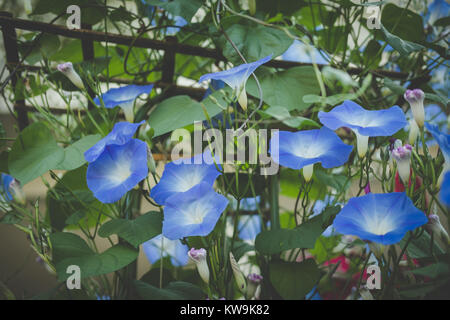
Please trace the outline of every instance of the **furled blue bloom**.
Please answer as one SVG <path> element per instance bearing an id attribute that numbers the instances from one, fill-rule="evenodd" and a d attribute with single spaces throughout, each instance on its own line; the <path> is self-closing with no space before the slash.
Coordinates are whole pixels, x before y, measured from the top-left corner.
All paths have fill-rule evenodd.
<path id="1" fill-rule="evenodd" d="M 202 82 L 210 79 L 221 80 L 223 81 L 233 89 L 238 97 L 238 102 L 245 111 L 247 108 L 247 97 L 246 93 L 245 86 L 247 80 L 256 69 L 263 64 L 271 60 L 271 55 L 254 62 L 240 65 L 231 69 L 219 72 L 206 74 L 200 77 L 199 82 Z"/>
<path id="2" fill-rule="evenodd" d="M 444 175 L 443 181 L 441 185 L 440 198 L 442 203 L 446 205 L 448 207 L 450 207 L 450 171 L 447 171 Z"/>
<path id="3" fill-rule="evenodd" d="M 173 240 L 191 236 L 206 236 L 213 230 L 222 213 L 226 208 L 228 204 L 228 200 L 224 196 L 217 193 L 212 189 L 210 184 L 201 182 L 187 192 L 177 193 L 166 200 L 165 204 L 163 226 L 163 235 Z"/>
<path id="4" fill-rule="evenodd" d="M 398 193 L 376 194 L 372 193 L 359 197 L 351 198 L 338 214 L 334 220 L 333 225 L 338 232 L 347 235 L 352 235 L 357 236 L 362 239 L 385 245 L 394 244 L 399 242 L 407 232 L 428 223 L 428 219 L 424 213 L 415 207 L 411 199 L 406 196 L 406 192 Z"/>
<path id="5" fill-rule="evenodd" d="M 304 169 L 303 173 L 307 182 L 311 177 L 314 164 L 320 162 L 324 168 L 331 168 L 343 165 L 348 159 L 353 147 L 342 142 L 340 138 L 332 131 L 325 127 L 320 129 L 308 130 L 295 132 L 281 131 L 274 133 L 271 138 L 269 151 L 272 155 L 272 150 L 277 147 L 273 144 L 277 141 L 279 142 L 279 159 L 273 159 L 281 165 L 294 169 Z"/>
<path id="6" fill-rule="evenodd" d="M 117 201 L 137 184 L 148 176 L 147 154 L 147 146 L 145 142 L 137 139 L 132 139 L 122 145 L 107 145 L 102 153 L 98 156 L 94 162 L 89 163 L 86 176 L 87 182 L 89 188 L 97 199 L 104 203 L 112 203 Z"/>
<path id="7" fill-rule="evenodd" d="M 405 115 L 401 109 L 397 106 L 382 110 L 366 110 L 354 102 L 347 100 L 342 104 L 334 108 L 329 112 L 319 111 L 318 116 L 322 124 L 331 129 L 335 130 L 341 127 L 347 127 L 351 129 L 355 132 L 357 139 L 357 146 L 359 157 L 364 157 L 367 151 L 369 137 L 380 136 L 390 136 L 406 126 L 407 122 Z"/>
<path id="8" fill-rule="evenodd" d="M 120 106 L 124 112 L 126 120 L 133 123 L 134 117 L 134 112 L 133 108 L 135 99 L 142 94 L 150 94 L 150 93 L 154 85 L 136 85 L 133 84 L 117 88 L 113 88 L 101 95 L 105 108 L 113 108 L 117 106 Z M 94 103 L 101 107 L 100 97 L 94 98 Z"/>
<path id="9" fill-rule="evenodd" d="M 1 185 L 0 193 L 0 202 L 5 202 L 12 201 L 13 199 L 10 188 L 11 183 L 15 180 L 13 177 L 7 174 L 1 173 L 0 180 L 1 178 L 1 182 L 0 187 Z"/>
<path id="10" fill-rule="evenodd" d="M 261 220 L 260 216 L 257 214 L 253 214 L 249 215 L 242 215 L 239 217 L 238 224 L 238 234 L 240 239 L 244 240 L 248 240 L 252 241 L 255 240 L 256 236 L 260 233 L 262 229 Z"/>
<path id="11" fill-rule="evenodd" d="M 24 205 L 26 201 L 25 196 L 21 188 L 19 181 L 10 175 L 1 172 L 0 179 L 0 204 L 6 204 L 11 201 L 15 200 L 17 202 Z"/>
<path id="12" fill-rule="evenodd" d="M 112 145 L 123 145 L 130 141 L 135 133 L 139 126 L 146 122 L 142 121 L 139 123 L 119 122 L 115 124 L 111 132 L 84 153 L 85 160 L 88 162 L 92 162 L 96 160 L 104 151 L 107 146 Z"/>
<path id="13" fill-rule="evenodd" d="M 188 252 L 189 248 L 178 240 L 171 240 L 161 235 L 159 235 L 147 241 L 142 244 L 142 246 L 147 258 L 151 264 L 156 263 L 161 257 L 161 247 L 162 249 L 162 257 L 169 257 L 173 266 L 178 267 L 185 266 L 188 262 Z"/>
<path id="14" fill-rule="evenodd" d="M 174 161 L 166 164 L 163 174 L 158 184 L 151 189 L 150 195 L 159 205 L 165 205 L 168 198 L 175 194 L 187 192 L 195 186 L 202 182 L 212 187 L 216 179 L 220 174 L 216 167 L 216 163 L 206 160 L 211 157 L 210 153 L 206 152 L 203 154 L 199 154 L 192 157 L 189 163 L 178 163 L 178 161 Z"/>
<path id="15" fill-rule="evenodd" d="M 294 40 L 290 47 L 289 47 L 285 53 L 283 53 L 282 58 L 284 60 L 303 63 L 312 63 L 314 59 L 316 64 L 328 64 L 328 63 L 321 54 L 319 50 L 311 46 L 310 46 L 309 50 L 307 45 L 302 42 L 298 40 Z"/>

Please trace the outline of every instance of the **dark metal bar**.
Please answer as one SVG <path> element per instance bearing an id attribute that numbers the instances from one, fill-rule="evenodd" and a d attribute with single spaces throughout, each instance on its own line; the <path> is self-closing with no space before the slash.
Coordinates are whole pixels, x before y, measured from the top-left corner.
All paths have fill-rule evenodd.
<path id="1" fill-rule="evenodd" d="M 226 60 L 220 51 L 210 48 L 206 48 L 179 43 L 172 43 L 169 41 L 163 41 L 144 38 L 136 38 L 129 36 L 125 36 L 117 34 L 107 33 L 83 29 L 78 29 L 70 30 L 63 26 L 34 21 L 30 21 L 22 19 L 16 19 L 9 16 L 0 16 L 0 25 L 7 25 L 17 28 L 32 31 L 46 32 L 72 38 L 94 41 L 107 41 L 113 43 L 136 47 L 160 50 L 171 50 L 176 53 L 178 53 L 214 59 L 224 61 Z M 409 73 L 384 70 L 374 70 L 370 72 L 376 77 L 387 77 L 395 79 L 406 79 Z M 266 65 L 271 67 L 280 68 L 288 68 L 300 66 L 310 66 L 311 64 L 277 60 L 271 60 Z M 347 71 L 351 74 L 358 74 L 364 71 L 360 68 L 348 68 Z M 323 65 L 318 66 L 323 68 Z"/>
<path id="2" fill-rule="evenodd" d="M 16 86 L 16 85 L 20 75 L 18 71 L 14 69 L 13 65 L 19 63 L 19 56 L 17 44 L 17 35 L 15 29 L 13 25 L 2 24 L 2 32 L 4 44 L 6 55 L 6 63 L 9 71 L 14 73 L 11 77 L 12 87 L 14 91 Z M 22 130 L 28 125 L 28 120 L 27 111 L 17 108 L 18 105 L 24 104 L 24 100 L 16 100 L 14 104 L 14 108 L 17 112 L 18 116 L 18 121 L 19 129 Z M 0 12 L 0 17 L 12 18 L 12 14 L 7 12 Z"/>

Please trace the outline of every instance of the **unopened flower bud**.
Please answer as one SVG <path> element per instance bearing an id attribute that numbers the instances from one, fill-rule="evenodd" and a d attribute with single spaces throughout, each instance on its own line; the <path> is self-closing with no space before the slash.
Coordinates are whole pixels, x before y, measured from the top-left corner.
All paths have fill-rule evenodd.
<path id="1" fill-rule="evenodd" d="M 399 175 L 405 185 L 407 185 L 409 181 L 410 171 L 410 161 L 412 148 L 411 145 L 407 144 L 404 146 L 400 146 L 393 149 L 391 154 L 393 158 L 396 162 Z"/>
<path id="2" fill-rule="evenodd" d="M 368 148 L 368 142 L 369 136 L 364 136 L 358 133 L 359 132 L 354 132 L 356 133 L 357 143 L 357 148 L 358 154 L 361 159 L 364 158 L 367 152 Z"/>
<path id="3" fill-rule="evenodd" d="M 10 182 L 9 186 L 9 190 L 15 202 L 16 202 L 23 205 L 27 202 L 26 201 L 25 195 L 22 189 L 18 180 L 14 179 Z"/>
<path id="4" fill-rule="evenodd" d="M 263 278 L 261 275 L 253 273 L 252 273 L 247 276 L 247 290 L 246 295 L 248 299 L 250 299 L 255 296 L 256 291 L 261 282 Z"/>
<path id="5" fill-rule="evenodd" d="M 77 87 L 82 90 L 84 89 L 84 85 L 80 77 L 76 71 L 74 70 L 73 65 L 70 61 L 65 63 L 57 65 L 57 69 L 61 72 Z"/>
<path id="6" fill-rule="evenodd" d="M 314 164 L 310 164 L 303 167 L 303 175 L 306 182 L 309 182 L 311 180 L 313 173 Z"/>
<path id="7" fill-rule="evenodd" d="M 197 249 L 191 248 L 188 253 L 188 255 L 195 263 L 200 276 L 205 283 L 209 285 L 209 280 L 210 274 L 206 258 L 207 254 L 207 251 L 203 248 Z"/>
<path id="8" fill-rule="evenodd" d="M 424 107 L 423 103 L 425 95 L 423 91 L 420 89 L 415 89 L 413 90 L 407 90 L 404 94 L 404 96 L 405 100 L 409 103 L 415 120 L 418 126 L 421 128 L 424 126 L 424 122 L 425 116 Z"/>
<path id="9" fill-rule="evenodd" d="M 429 221 L 427 225 L 426 226 L 427 230 L 428 230 L 439 236 L 445 243 L 449 243 L 449 236 L 447 232 L 440 222 L 440 220 L 439 216 L 435 214 L 432 214 L 428 216 Z"/>
<path id="10" fill-rule="evenodd" d="M 409 128 L 409 137 L 408 139 L 410 144 L 413 145 L 414 145 L 417 139 L 419 132 L 419 128 L 415 120 L 413 119 L 412 118 L 409 122 L 410 127 Z"/>
<path id="11" fill-rule="evenodd" d="M 247 285 L 246 280 L 242 272 L 239 267 L 239 266 L 234 257 L 232 253 L 230 251 L 230 262 L 233 272 L 234 277 L 239 290 L 244 294 L 246 294 L 247 290 Z"/>
<path id="12" fill-rule="evenodd" d="M 247 109 L 247 105 L 248 101 L 246 92 L 245 85 L 240 92 L 238 98 L 238 100 L 239 104 L 244 111 L 248 110 Z"/>

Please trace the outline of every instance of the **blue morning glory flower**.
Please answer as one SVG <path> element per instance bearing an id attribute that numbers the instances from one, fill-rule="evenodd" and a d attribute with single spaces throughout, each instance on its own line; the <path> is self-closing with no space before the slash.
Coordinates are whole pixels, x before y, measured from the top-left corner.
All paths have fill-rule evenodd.
<path id="1" fill-rule="evenodd" d="M 253 214 L 249 215 L 242 215 L 239 217 L 238 224 L 238 233 L 239 237 L 243 240 L 247 240 L 251 241 L 255 240 L 256 236 L 260 233 L 262 229 L 261 220 L 260 216 L 257 214 Z"/>
<path id="2" fill-rule="evenodd" d="M 1 178 L 0 191 L 0 202 L 5 202 L 12 201 L 13 199 L 10 188 L 11 183 L 15 180 L 13 177 L 7 174 L 1 173 L 0 180 Z"/>
<path id="3" fill-rule="evenodd" d="M 427 223 L 428 219 L 422 211 L 415 207 L 410 198 L 408 198 L 404 192 L 395 193 L 379 194 L 370 193 L 360 197 L 351 198 L 338 214 L 334 220 L 333 225 L 338 232 L 347 235 L 352 235 L 357 236 L 362 239 L 385 245 L 394 244 L 399 242 L 403 238 L 407 231 L 413 230 Z"/>
<path id="4" fill-rule="evenodd" d="M 448 207 L 450 207 L 450 171 L 447 171 L 444 175 L 443 181 L 441 185 L 440 198 L 442 203 L 446 205 Z"/>
<path id="5" fill-rule="evenodd" d="M 359 156 L 363 158 L 367 151 L 369 137 L 380 136 L 390 136 L 406 126 L 407 122 L 404 112 L 398 106 L 394 106 L 388 109 L 380 110 L 366 110 L 359 105 L 352 101 L 347 100 L 340 105 L 334 108 L 329 112 L 319 111 L 318 116 L 322 124 L 331 129 L 335 130 L 341 127 L 347 127 L 351 129 L 355 132 L 357 139 L 357 147 Z"/>
<path id="6" fill-rule="evenodd" d="M 216 179 L 220 174 L 216 167 L 216 163 L 206 160 L 212 155 L 206 151 L 204 154 L 199 154 L 192 157 L 189 163 L 178 163 L 178 161 L 174 161 L 166 164 L 163 174 L 158 184 L 151 189 L 150 195 L 159 205 L 165 205 L 168 198 L 175 194 L 187 192 L 195 186 L 202 182 L 212 187 Z"/>
<path id="7" fill-rule="evenodd" d="M 105 108 L 113 108 L 117 106 L 120 106 L 124 112 L 126 120 L 133 123 L 134 117 L 134 113 L 133 108 L 135 99 L 142 94 L 150 94 L 150 93 L 154 85 L 136 85 L 133 84 L 117 88 L 113 88 L 109 90 L 105 93 L 101 95 Z M 100 97 L 94 98 L 94 103 L 101 107 Z"/>
<path id="8" fill-rule="evenodd" d="M 5 211 L 8 207 L 8 202 L 13 201 L 13 200 L 21 204 L 26 204 L 26 198 L 24 193 L 20 185 L 19 181 L 10 175 L 1 172 L 0 179 L 0 204 L 6 206 Z"/>
<path id="9" fill-rule="evenodd" d="M 199 82 L 202 82 L 210 79 L 221 80 L 231 87 L 235 92 L 235 93 L 238 98 L 238 102 L 245 111 L 247 108 L 247 97 L 246 93 L 245 86 L 247 80 L 256 69 L 263 64 L 271 60 L 271 55 L 254 62 L 240 65 L 231 69 L 219 72 L 206 74 L 200 77 Z"/>
<path id="10" fill-rule="evenodd" d="M 303 173 L 307 182 L 311 178 L 314 164 L 320 162 L 324 168 L 331 168 L 343 165 L 348 159 L 353 147 L 342 142 L 340 138 L 332 131 L 325 127 L 320 129 L 308 130 L 295 132 L 281 131 L 274 133 L 271 138 L 269 152 L 273 155 L 272 151 L 277 147 L 276 144 L 278 140 L 279 155 L 277 160 L 275 156 L 274 161 L 278 162 L 280 165 L 294 169 L 303 169 Z"/>
<path id="11" fill-rule="evenodd" d="M 159 235 L 143 243 L 142 246 L 147 258 L 151 264 L 156 263 L 161 257 L 161 244 L 162 246 L 162 257 L 170 257 L 171 262 L 173 266 L 178 267 L 185 266 L 188 262 L 189 258 L 188 253 L 189 248 L 178 240 L 171 240 L 161 235 Z"/>
<path id="12" fill-rule="evenodd" d="M 206 236 L 213 230 L 222 213 L 226 208 L 228 204 L 228 200 L 224 196 L 217 193 L 212 189 L 210 184 L 201 182 L 187 192 L 178 193 L 168 198 L 165 203 L 163 226 L 163 235 L 168 238 L 174 240 L 192 236 Z"/>
<path id="13" fill-rule="evenodd" d="M 146 122 L 144 120 L 139 123 L 119 122 L 115 124 L 111 132 L 84 153 L 85 160 L 88 162 L 92 162 L 96 160 L 104 151 L 107 146 L 112 145 L 121 145 L 125 144 L 130 141 L 140 125 Z"/>
<path id="14" fill-rule="evenodd" d="M 102 153 L 98 156 L 94 162 L 89 163 L 86 177 L 88 186 L 98 200 L 104 203 L 112 203 L 117 201 L 137 184 L 148 176 L 147 154 L 147 144 L 140 140 L 136 139 L 132 139 L 122 145 L 107 145 Z"/>
<path id="15" fill-rule="evenodd" d="M 312 63 L 314 58 L 315 63 L 320 64 L 329 64 L 324 58 L 321 54 L 319 50 L 314 47 L 310 46 L 309 51 L 307 45 L 302 42 L 298 40 L 294 40 L 290 47 L 287 50 L 281 57 L 284 60 L 303 63 Z"/>

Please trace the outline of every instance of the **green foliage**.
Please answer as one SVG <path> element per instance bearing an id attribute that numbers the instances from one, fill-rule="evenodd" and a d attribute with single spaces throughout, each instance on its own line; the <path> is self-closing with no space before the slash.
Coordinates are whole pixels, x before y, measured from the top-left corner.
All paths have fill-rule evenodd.
<path id="1" fill-rule="evenodd" d="M 68 266 L 73 265 L 79 266 L 81 271 L 81 278 L 85 278 L 109 273 L 120 269 L 135 261 L 138 255 L 138 251 L 132 249 L 121 245 L 116 245 L 101 253 L 96 253 L 92 251 L 83 239 L 75 234 L 64 232 L 54 233 L 50 236 L 53 248 L 53 261 L 55 265 L 59 280 L 64 282 L 70 274 L 66 273 Z"/>
<path id="2" fill-rule="evenodd" d="M 293 229 L 279 229 L 263 231 L 256 237 L 255 244 L 256 250 L 262 254 L 268 255 L 280 253 L 287 250 L 301 248 L 314 248 L 317 239 L 327 227 L 331 224 L 330 217 L 335 216 L 341 208 L 337 206 L 335 207 L 331 207 L 327 209 L 321 214 L 310 219 Z"/>
<path id="3" fill-rule="evenodd" d="M 204 294 L 200 288 L 190 283 L 178 281 L 169 283 L 164 289 L 160 289 L 156 287 L 141 281 L 138 280 L 134 281 L 134 286 L 138 294 L 142 299 L 147 300 L 200 300 L 205 298 Z"/>
<path id="4" fill-rule="evenodd" d="M 156 137 L 182 127 L 190 125 L 196 121 L 201 121 L 206 120 L 205 111 L 210 118 L 217 114 L 221 111 L 228 105 L 224 99 L 220 99 L 221 95 L 221 91 L 217 91 L 212 96 L 212 97 L 201 103 L 193 100 L 189 97 L 184 95 L 172 97 L 165 100 L 156 106 L 156 108 L 151 113 L 148 121 L 151 127 L 155 130 L 154 137 Z M 210 99 L 215 99 L 217 97 L 217 105 Z"/>
<path id="5" fill-rule="evenodd" d="M 243 22 L 241 23 L 234 23 L 225 30 L 230 38 L 235 44 L 239 50 L 247 60 L 249 62 L 253 62 L 270 55 L 274 58 L 285 52 L 292 43 L 292 39 L 287 36 L 283 31 L 249 22 Z M 242 60 L 236 52 L 232 45 L 227 40 L 223 35 L 218 40 L 218 46 L 223 50 L 223 55 L 232 62 L 237 65 L 242 63 Z"/>
<path id="6" fill-rule="evenodd" d="M 63 149 L 58 146 L 51 132 L 44 123 L 39 122 L 31 125 L 24 129 L 19 135 L 15 142 L 9 155 L 8 162 L 10 173 L 23 184 L 27 183 L 45 173 L 49 170 L 57 167 L 64 159 L 65 154 Z"/>
<path id="7" fill-rule="evenodd" d="M 265 72 L 262 76 L 258 77 L 262 88 L 264 101 L 270 106 L 275 107 L 283 107 L 289 111 L 293 110 L 297 110 L 301 111 L 309 107 L 312 104 L 303 101 L 303 96 L 310 94 L 315 94 L 319 93 L 319 87 L 312 67 L 306 66 L 304 67 L 294 67 L 283 71 L 275 72 Z M 259 97 L 258 89 L 254 80 L 250 78 L 247 85 L 247 90 L 252 96 Z"/>
<path id="8" fill-rule="evenodd" d="M 135 247 L 137 247 L 144 242 L 162 233 L 162 215 L 160 212 L 152 211 L 136 218 L 132 220 L 118 219 L 111 220 L 102 225 L 98 232 L 101 237 L 108 237 L 113 234 L 117 234 L 121 238 L 125 240 Z"/>
<path id="9" fill-rule="evenodd" d="M 307 294 L 311 291 L 320 279 L 320 271 L 313 259 L 308 259 L 299 263 L 293 262 L 274 261 L 269 264 L 270 281 L 280 296 L 287 300 L 295 300 L 304 299 Z"/>

